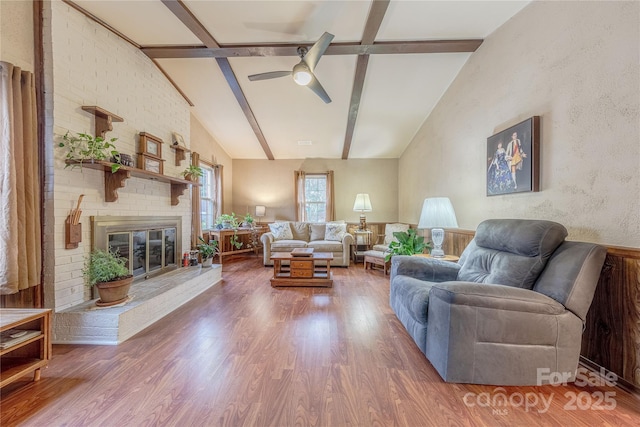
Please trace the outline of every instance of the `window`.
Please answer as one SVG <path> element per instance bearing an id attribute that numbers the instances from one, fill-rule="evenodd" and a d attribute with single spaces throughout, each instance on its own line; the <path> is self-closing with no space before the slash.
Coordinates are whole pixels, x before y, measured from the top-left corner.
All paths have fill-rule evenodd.
<path id="1" fill-rule="evenodd" d="M 327 181 L 326 174 L 320 175 L 307 174 L 305 178 L 305 201 L 304 203 L 306 216 L 306 220 L 310 222 L 326 222 L 327 191 Z"/>
<path id="2" fill-rule="evenodd" d="M 216 206 L 215 206 L 217 186 L 215 181 L 213 169 L 209 166 L 201 163 L 200 166 L 203 171 L 203 175 L 200 179 L 200 212 L 201 226 L 202 230 L 205 230 L 213 228 L 215 219 Z"/>

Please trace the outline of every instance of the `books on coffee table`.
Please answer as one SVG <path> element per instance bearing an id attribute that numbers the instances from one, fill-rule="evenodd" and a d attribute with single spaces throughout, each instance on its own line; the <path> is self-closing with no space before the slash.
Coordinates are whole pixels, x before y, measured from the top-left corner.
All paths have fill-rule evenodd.
<path id="1" fill-rule="evenodd" d="M 296 248 L 291 251 L 291 255 L 293 256 L 308 257 L 312 256 L 314 251 L 314 248 Z"/>

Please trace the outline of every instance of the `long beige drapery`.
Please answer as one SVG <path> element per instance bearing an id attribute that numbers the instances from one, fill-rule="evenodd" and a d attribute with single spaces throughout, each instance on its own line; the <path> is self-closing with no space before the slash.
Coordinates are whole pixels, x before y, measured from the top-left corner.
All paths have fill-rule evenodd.
<path id="1" fill-rule="evenodd" d="M 40 197 L 40 185 L 38 161 L 38 149 L 35 83 L 34 75 L 7 62 L 0 61 L 0 248 L 0 294 L 11 294 L 39 284 L 41 271 Z"/>

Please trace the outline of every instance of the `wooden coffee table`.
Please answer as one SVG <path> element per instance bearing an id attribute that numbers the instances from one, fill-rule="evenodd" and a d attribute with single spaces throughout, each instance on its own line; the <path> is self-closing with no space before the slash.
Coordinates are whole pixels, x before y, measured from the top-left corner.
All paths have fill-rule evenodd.
<path id="1" fill-rule="evenodd" d="M 270 282 L 272 287 L 298 286 L 319 287 L 332 287 L 333 282 L 330 267 L 330 261 L 334 259 L 332 253 L 315 252 L 310 256 L 293 256 L 288 252 L 277 253 L 272 253 L 271 259 L 274 263 L 274 275 Z M 281 261 L 289 261 L 289 265 L 283 265 Z"/>

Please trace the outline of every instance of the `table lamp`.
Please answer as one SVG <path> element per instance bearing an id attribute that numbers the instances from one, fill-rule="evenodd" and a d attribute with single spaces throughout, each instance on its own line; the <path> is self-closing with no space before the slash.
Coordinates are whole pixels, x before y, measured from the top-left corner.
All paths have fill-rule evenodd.
<path id="1" fill-rule="evenodd" d="M 360 211 L 360 224 L 358 230 L 366 230 L 366 217 L 363 212 L 371 212 L 372 208 L 369 196 L 367 193 L 358 193 L 356 197 L 353 209 L 355 211 Z"/>
<path id="2" fill-rule="evenodd" d="M 255 211 L 255 215 L 257 219 L 258 217 L 258 224 L 260 224 L 260 222 L 259 218 L 264 217 L 266 213 L 266 207 L 262 205 L 256 205 Z"/>
<path id="3" fill-rule="evenodd" d="M 420 229 L 431 228 L 431 236 L 434 246 L 431 252 L 431 256 L 435 258 L 441 258 L 445 256 L 442 246 L 444 239 L 444 232 L 443 228 L 458 228 L 455 212 L 449 198 L 445 197 L 438 197 L 436 198 L 429 198 L 425 199 L 423 205 L 418 227 Z"/>

